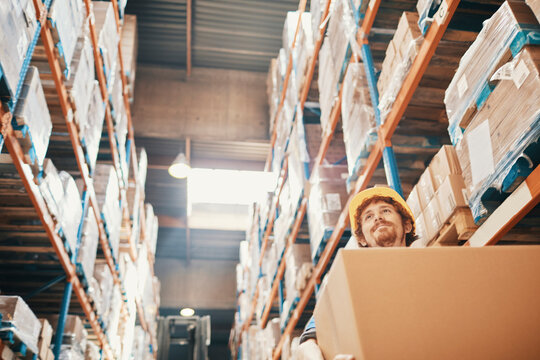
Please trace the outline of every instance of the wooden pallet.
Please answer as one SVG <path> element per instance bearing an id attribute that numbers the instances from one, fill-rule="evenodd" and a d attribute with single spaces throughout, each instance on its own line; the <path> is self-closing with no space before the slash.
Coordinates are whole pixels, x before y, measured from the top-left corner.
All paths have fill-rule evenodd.
<path id="1" fill-rule="evenodd" d="M 468 240 L 476 230 L 478 227 L 474 222 L 471 211 L 468 207 L 466 208 L 458 208 L 439 232 L 438 236 L 427 245 L 430 246 L 444 246 L 457 245 L 461 242 Z"/>

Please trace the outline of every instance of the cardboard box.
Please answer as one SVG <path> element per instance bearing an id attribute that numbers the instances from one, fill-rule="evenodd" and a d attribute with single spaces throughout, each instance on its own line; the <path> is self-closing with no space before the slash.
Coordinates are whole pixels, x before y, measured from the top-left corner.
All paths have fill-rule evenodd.
<path id="1" fill-rule="evenodd" d="M 433 183 L 433 179 L 430 168 L 428 167 L 421 176 L 416 186 L 418 192 L 418 196 L 422 209 L 425 209 L 433 197 L 435 193 L 435 188 Z"/>
<path id="2" fill-rule="evenodd" d="M 47 356 L 46 360 L 55 360 L 54 352 L 50 349 L 47 352 Z M 42 360 L 44 360 L 43 358 Z"/>
<path id="3" fill-rule="evenodd" d="M 6 346 L 2 346 L 1 349 L 0 354 L 0 358 L 3 360 L 15 360 L 16 358 L 14 353 L 13 352 L 10 348 Z"/>
<path id="4" fill-rule="evenodd" d="M 431 171 L 434 187 L 436 191 L 440 186 L 448 175 L 453 174 L 461 174 L 461 168 L 457 156 L 456 152 L 454 147 L 449 145 L 443 145 L 441 149 L 433 158 L 429 166 Z"/>
<path id="5" fill-rule="evenodd" d="M 540 328 L 540 246 L 505 246 L 477 248 L 453 247 L 414 249 L 400 248 L 377 248 L 353 250 L 340 250 L 328 275 L 328 282 L 321 289 L 314 314 L 317 325 L 318 343 L 326 359 L 333 359 L 338 354 L 352 354 L 357 359 L 471 359 L 540 359 L 540 343 L 538 339 Z"/>
<path id="6" fill-rule="evenodd" d="M 8 296 L 0 295 L 0 312 L 3 316 L 0 328 L 4 328 L 5 327 L 14 332 L 17 338 L 23 342 L 34 353 L 38 353 L 38 340 L 41 329 L 41 324 L 24 300 L 18 296 Z"/>
<path id="7" fill-rule="evenodd" d="M 429 239 L 427 236 L 427 232 L 423 212 L 422 212 L 416 217 L 415 218 L 415 233 L 417 237 L 417 240 L 419 240 L 423 246 L 427 246 Z"/>
<path id="8" fill-rule="evenodd" d="M 406 201 L 414 215 L 415 219 L 420 215 L 423 209 L 422 209 L 418 193 L 417 185 L 415 185 L 409 195 L 409 196 Z"/>
<path id="9" fill-rule="evenodd" d="M 443 224 L 447 222 L 457 208 L 464 207 L 468 207 L 468 203 L 465 195 L 465 184 L 461 175 L 451 174 L 446 178 L 437 191 L 436 196 L 439 204 L 440 218 Z"/>
<path id="10" fill-rule="evenodd" d="M 442 222 L 441 209 L 438 199 L 435 195 L 423 211 L 426 230 L 426 235 L 428 242 L 435 238 L 438 234 L 444 224 L 443 220 Z"/>
<path id="11" fill-rule="evenodd" d="M 540 21 L 540 0 L 526 0 L 527 5 L 530 7 L 538 21 L 539 23 Z"/>
<path id="12" fill-rule="evenodd" d="M 53 330 L 50 324 L 47 319 L 41 318 L 39 320 L 41 324 L 41 332 L 39 336 L 38 349 L 38 354 L 40 359 L 47 359 L 47 354 L 50 349 L 51 342 L 53 334 Z"/>

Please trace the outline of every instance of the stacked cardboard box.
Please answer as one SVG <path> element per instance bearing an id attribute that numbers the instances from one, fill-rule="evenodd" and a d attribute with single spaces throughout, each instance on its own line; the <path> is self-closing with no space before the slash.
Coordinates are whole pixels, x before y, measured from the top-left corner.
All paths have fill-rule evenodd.
<path id="1" fill-rule="evenodd" d="M 337 85 L 339 80 L 337 75 L 334 70 L 336 68 L 332 54 L 332 49 L 328 37 L 326 37 L 320 49 L 319 56 L 318 86 L 319 90 L 319 101 L 321 112 L 320 120 L 323 131 L 327 131 L 327 127 L 332 109 L 338 94 Z"/>
<path id="2" fill-rule="evenodd" d="M 540 113 L 538 102 L 540 95 L 540 46 L 526 46 L 517 54 L 515 58 L 501 69 L 500 73 L 505 73 L 480 109 L 476 113 L 464 131 L 461 139 L 456 146 L 457 155 L 462 168 L 466 191 L 475 220 L 483 219 L 487 215 L 487 211 L 482 204 L 482 197 L 489 187 L 504 192 L 510 192 L 519 185 L 519 181 L 503 185 L 504 181 L 519 157 L 523 156 L 528 157 L 530 163 L 529 168 L 537 165 L 539 160 L 537 154 L 526 150 L 528 146 L 537 142 L 540 135 Z"/>
<path id="3" fill-rule="evenodd" d="M 313 54 L 314 48 L 312 30 L 311 17 L 311 13 L 303 13 L 302 18 L 301 26 L 300 26 L 295 47 L 293 54 L 294 64 L 292 76 L 295 76 L 295 81 L 297 85 L 297 89 L 300 95 L 307 79 L 306 80 L 308 66 Z"/>
<path id="4" fill-rule="evenodd" d="M 11 96 L 14 96 L 20 79 L 20 75 L 27 53 L 29 47 L 35 35 L 37 25 L 37 21 L 35 16 L 36 12 L 31 0 L 23 0 L 19 1 L 2 1 L 0 4 L 0 42 L 2 45 L 0 48 L 0 64 L 9 89 Z"/>
<path id="5" fill-rule="evenodd" d="M 51 347 L 50 347 L 53 334 L 53 330 L 50 324 L 47 319 L 39 319 L 41 326 L 41 331 L 39 336 L 38 345 L 38 359 L 44 360 L 53 359 L 55 355 L 51 355 L 52 353 Z"/>
<path id="6" fill-rule="evenodd" d="M 104 62 L 105 74 L 108 79 L 108 88 L 111 89 L 110 77 L 114 73 L 117 66 L 117 58 L 119 37 L 116 26 L 114 11 L 112 3 L 108 2 L 92 1 L 95 20 L 95 26 L 98 37 L 98 45 Z"/>
<path id="7" fill-rule="evenodd" d="M 279 319 L 276 318 L 269 321 L 266 326 L 262 331 L 262 341 L 263 359 L 268 360 L 272 358 L 273 351 L 277 345 L 281 337 L 281 332 L 280 328 Z"/>
<path id="8" fill-rule="evenodd" d="M 343 130 L 345 147 L 350 176 L 354 176 L 360 169 L 362 159 L 367 158 L 376 138 L 376 127 L 375 118 L 363 63 L 351 63 L 348 67 L 343 83 L 343 90 L 341 108 Z"/>
<path id="9" fill-rule="evenodd" d="M 124 18 L 124 23 L 122 29 L 121 42 L 123 63 L 127 84 L 127 89 L 130 102 L 133 102 L 135 87 L 138 46 L 137 17 L 134 15 L 126 15 Z"/>
<path id="10" fill-rule="evenodd" d="M 284 255 L 286 263 L 285 276 L 284 274 L 285 288 L 285 300 L 291 303 L 294 302 L 295 298 L 299 297 L 303 289 L 305 288 L 306 278 L 310 276 L 313 266 L 311 258 L 310 245 L 308 244 L 294 243 L 287 251 Z"/>
<path id="11" fill-rule="evenodd" d="M 377 85 L 379 96 L 379 107 L 382 123 L 391 109 L 397 95 L 402 85 L 404 79 L 418 53 L 423 37 L 418 26 L 418 13 L 404 12 L 401 17 L 392 41 L 388 45 L 380 76 Z"/>
<path id="12" fill-rule="evenodd" d="M 30 67 L 25 78 L 19 99 L 13 115 L 17 126 L 22 129 L 17 135 L 26 157 L 26 162 L 33 165 L 34 169 L 38 169 L 42 166 L 47 150 L 52 129 L 52 124 L 40 79 L 39 73 L 36 67 Z"/>
<path id="13" fill-rule="evenodd" d="M 82 0 L 54 0 L 52 3 L 48 13 L 48 17 L 51 24 L 51 28 L 53 32 L 53 36 L 56 42 L 56 49 L 58 52 L 60 62 L 67 79 L 71 75 L 70 68 L 77 44 L 77 40 L 81 33 L 83 25 L 83 20 L 85 16 L 85 8 Z"/>
<path id="14" fill-rule="evenodd" d="M 155 255 L 159 228 L 158 217 L 154 214 L 152 204 L 145 204 L 146 213 L 145 217 L 146 221 L 146 225 L 145 229 L 146 231 L 145 238 L 149 246 L 149 250 L 152 255 Z"/>
<path id="15" fill-rule="evenodd" d="M 88 342 L 86 348 L 86 350 L 84 355 L 84 359 L 87 360 L 100 360 L 101 358 L 100 349 L 96 344 L 92 342 Z"/>
<path id="16" fill-rule="evenodd" d="M 79 225 L 82 220 L 82 214 L 83 212 L 81 198 L 76 182 L 67 172 L 62 171 L 58 174 L 61 184 L 62 182 L 63 195 L 59 205 L 60 213 L 60 222 L 63 234 L 69 245 L 69 251 L 74 252 L 77 246 L 78 231 Z"/>
<path id="17" fill-rule="evenodd" d="M 526 0 L 526 2 L 529 6 L 535 15 L 538 21 L 540 22 L 540 1 L 536 0 Z"/>
<path id="18" fill-rule="evenodd" d="M 87 347 L 88 335 L 83 322 L 79 316 L 71 315 L 67 315 L 65 321 L 64 330 L 62 338 L 62 343 L 60 353 L 61 353 L 60 357 L 64 359 L 69 359 L 73 358 L 78 359 L 83 358 Z M 56 334 L 59 315 L 53 315 L 48 318 Z"/>
<path id="19" fill-rule="evenodd" d="M 460 219 L 453 220 L 452 216 L 460 209 L 464 209 L 465 216 L 472 224 L 472 218 L 468 207 L 467 198 L 464 194 L 465 187 L 455 148 L 446 144 L 433 158 L 430 164 L 410 193 L 407 202 L 412 211 L 415 218 L 416 232 L 422 245 L 427 245 L 433 242 L 445 224 L 454 221 L 464 221 Z M 455 244 L 472 234 L 457 234 L 458 238 L 449 241 Z"/>
<path id="20" fill-rule="evenodd" d="M 20 296 L 8 296 L 0 295 L 0 314 L 2 314 L 2 322 L 0 325 L 0 333 L 13 332 L 16 338 L 23 342 L 34 354 L 38 354 L 38 342 L 41 329 L 41 324 L 32 311 Z"/>
<path id="21" fill-rule="evenodd" d="M 455 146 L 463 136 L 463 132 L 474 116 L 477 110 L 485 101 L 495 86 L 490 80 L 495 71 L 510 60 L 512 56 L 516 54 L 525 43 L 532 41 L 533 37 L 526 36 L 527 33 L 540 32 L 540 27 L 533 13 L 525 3 L 520 1 L 506 1 L 484 25 L 476 40 L 461 59 L 460 64 L 445 94 L 444 102 L 449 121 L 449 131 L 452 142 Z"/>
<path id="22" fill-rule="evenodd" d="M 314 259 L 321 245 L 329 237 L 335 226 L 348 197 L 345 180 L 348 174 L 346 165 L 321 165 L 312 183 L 312 187 L 309 195 L 307 211 L 311 249 L 311 254 Z"/>
<path id="23" fill-rule="evenodd" d="M 121 212 L 119 200 L 119 191 L 118 178 L 114 167 L 110 165 L 98 164 L 95 169 L 94 174 L 94 185 L 99 207 L 101 211 L 105 224 L 113 256 L 118 257 L 120 234 L 121 216 Z"/>
<path id="24" fill-rule="evenodd" d="M 86 123 L 80 127 L 80 138 L 82 139 L 82 143 L 88 157 L 89 164 L 92 169 L 95 168 L 103 127 L 105 112 L 105 105 L 101 96 L 100 88 L 97 81 L 91 81 L 92 86 L 92 90 L 89 96 L 89 102 L 88 117 Z"/>
<path id="25" fill-rule="evenodd" d="M 99 303 L 99 309 L 98 314 L 104 322 L 105 326 L 109 323 L 110 317 L 110 308 L 111 296 L 113 288 L 114 282 L 113 277 L 110 270 L 108 266 L 105 261 L 98 260 L 95 264 L 94 273 L 94 277 L 97 282 L 97 286 L 99 289 L 99 293 L 101 296 L 101 298 L 95 298 L 93 303 Z"/>
<path id="26" fill-rule="evenodd" d="M 90 40 L 87 36 L 83 36 L 78 41 L 71 68 L 72 70 L 72 75 L 66 84 L 73 104 L 74 118 L 80 129 L 84 127 L 92 115 L 88 112 L 89 110 L 92 92 L 94 89 L 95 69 L 93 52 Z"/>

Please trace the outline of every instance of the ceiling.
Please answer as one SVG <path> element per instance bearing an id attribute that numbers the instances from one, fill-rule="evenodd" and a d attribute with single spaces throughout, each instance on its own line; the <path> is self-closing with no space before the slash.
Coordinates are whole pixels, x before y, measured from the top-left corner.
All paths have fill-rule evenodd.
<path id="1" fill-rule="evenodd" d="M 192 66 L 264 72 L 268 69 L 270 59 L 276 56 L 281 46 L 281 39 L 284 20 L 287 11 L 292 11 L 298 9 L 298 0 L 192 0 Z M 130 0 L 126 8 L 126 13 L 137 15 L 139 35 L 139 62 L 144 63 L 184 68 L 186 64 L 186 0 Z"/>

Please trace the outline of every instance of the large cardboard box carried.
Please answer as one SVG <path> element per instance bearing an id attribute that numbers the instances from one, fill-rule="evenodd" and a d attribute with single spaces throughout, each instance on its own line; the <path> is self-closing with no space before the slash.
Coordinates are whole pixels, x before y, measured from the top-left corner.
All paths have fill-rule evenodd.
<path id="1" fill-rule="evenodd" d="M 314 312 L 317 329 L 318 342 L 326 359 L 333 359 L 338 354 L 352 354 L 358 359 L 536 359 L 540 358 L 540 343 L 537 338 L 540 328 L 540 246 L 506 246 L 480 248 L 456 247 L 412 249 L 406 248 L 378 248 L 351 250 L 340 250 L 328 275 L 327 283 L 323 286 Z"/>

